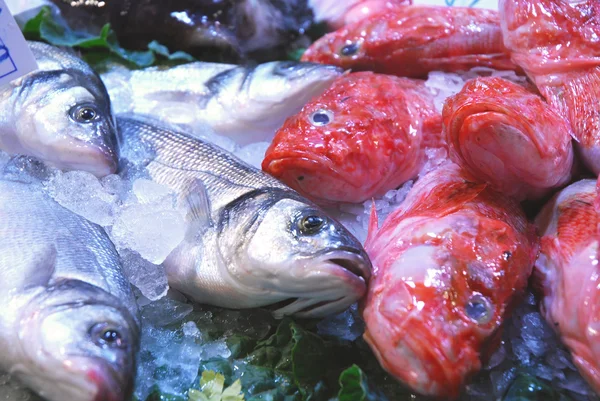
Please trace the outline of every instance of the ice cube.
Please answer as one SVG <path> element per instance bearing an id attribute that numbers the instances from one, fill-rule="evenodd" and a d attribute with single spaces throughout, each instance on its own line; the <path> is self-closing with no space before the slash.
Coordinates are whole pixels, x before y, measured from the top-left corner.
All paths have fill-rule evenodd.
<path id="1" fill-rule="evenodd" d="M 515 379 L 517 371 L 517 367 L 514 367 L 505 371 L 492 371 L 490 374 L 490 381 L 491 379 L 494 395 L 497 397 L 501 397 L 506 391 L 511 382 Z"/>
<path id="2" fill-rule="evenodd" d="M 145 297 L 152 301 L 157 300 L 165 296 L 169 288 L 165 271 L 163 265 L 155 265 L 141 257 L 139 253 L 126 249 L 120 249 L 119 252 L 122 262 L 124 274 L 129 279 L 130 283 L 137 287 Z"/>
<path id="3" fill-rule="evenodd" d="M 243 147 L 235 152 L 235 155 L 247 163 L 261 170 L 261 165 L 263 161 L 266 151 L 270 144 L 269 142 L 258 142 L 256 143 L 252 143 Z"/>
<path id="4" fill-rule="evenodd" d="M 207 360 L 215 358 L 228 358 L 231 356 L 231 352 L 227 346 L 224 340 L 217 340 L 215 341 L 209 342 L 202 345 L 201 351 L 200 355 L 202 360 Z"/>
<path id="5" fill-rule="evenodd" d="M 345 311 L 339 314 L 325 318 L 317 324 L 317 333 L 320 335 L 334 336 L 349 341 L 354 341 L 364 333 L 364 324 L 359 316 L 357 304 L 354 304 Z"/>
<path id="6" fill-rule="evenodd" d="M 183 323 L 182 327 L 184 335 L 199 338 L 201 337 L 201 333 L 197 326 L 195 322 L 191 321 L 190 321 Z"/>
<path id="7" fill-rule="evenodd" d="M 141 308 L 141 312 L 143 319 L 153 326 L 160 327 L 168 326 L 181 321 L 193 311 L 193 307 L 192 305 L 175 300 L 169 297 L 165 297 Z"/>
<path id="8" fill-rule="evenodd" d="M 522 320 L 521 335 L 525 345 L 531 353 L 539 357 L 544 355 L 548 349 L 548 344 L 547 340 L 552 336 L 550 329 L 539 313 L 533 312 L 523 316 Z"/>
<path id="9" fill-rule="evenodd" d="M 572 371 L 566 371 L 564 380 L 557 381 L 556 385 L 560 388 L 566 389 L 575 393 L 583 395 L 593 395 L 594 393 L 579 373 Z"/>
<path id="10" fill-rule="evenodd" d="M 487 370 L 493 369 L 499 365 L 505 360 L 506 356 L 506 348 L 505 344 L 502 343 L 498 348 L 491 356 L 485 368 Z"/>
<path id="11" fill-rule="evenodd" d="M 64 173 L 56 173 L 46 184 L 46 189 L 49 195 L 58 203 L 64 207 L 96 224 L 103 226 L 109 226 L 113 224 L 114 218 L 114 209 L 116 206 L 117 197 L 113 194 L 107 192 L 98 179 L 90 173 L 82 171 L 72 171 Z"/>

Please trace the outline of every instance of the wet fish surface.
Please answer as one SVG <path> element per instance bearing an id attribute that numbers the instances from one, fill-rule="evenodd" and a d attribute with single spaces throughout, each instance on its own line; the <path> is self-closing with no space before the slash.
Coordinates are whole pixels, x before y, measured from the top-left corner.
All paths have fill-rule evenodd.
<path id="1" fill-rule="evenodd" d="M 118 149 L 115 132 L 114 118 L 112 114 L 109 96 L 99 76 L 84 62 L 70 52 L 39 42 L 27 42 L 38 62 L 39 69 L 15 80 L 0 89 L 0 149 L 10 154 L 32 156 L 49 165 L 64 170 L 81 170 L 90 172 L 100 177 L 116 172 L 118 161 Z"/>
<path id="2" fill-rule="evenodd" d="M 180 202 L 188 211 L 188 233 L 185 240 L 169 255 L 164 263 L 170 285 L 197 302 L 232 308 L 247 308 L 272 305 L 275 316 L 294 315 L 301 317 L 317 317 L 343 310 L 364 295 L 370 272 L 370 262 L 360 243 L 339 223 L 329 217 L 319 208 L 282 183 L 215 146 L 169 128 L 154 120 L 131 115 L 119 115 L 117 121 L 127 165 L 144 166 L 151 179 L 176 191 L 180 196 Z"/>
<path id="3" fill-rule="evenodd" d="M 139 320 L 137 308 L 129 283 L 122 273 L 118 254 L 103 229 L 61 207 L 34 185 L 16 181 L 0 180 L 0 301 L 4 308 L 0 316 L 0 370 L 8 372 L 49 401 L 126 401 L 131 394 L 135 372 L 135 357 L 139 344 Z"/>
<path id="4" fill-rule="evenodd" d="M 500 334 L 501 326 L 526 288 L 538 247 L 535 231 L 517 202 L 474 181 L 472 176 L 453 163 L 448 163 L 420 178 L 399 208 L 388 216 L 378 229 L 376 215 L 372 212 L 368 237 L 365 246 L 373 264 L 373 274 L 362 309 L 366 327 L 364 337 L 384 369 L 415 391 L 424 395 L 454 400 L 468 381 L 482 366 L 481 357 L 487 352 L 493 352 L 494 339 Z"/>
<path id="5" fill-rule="evenodd" d="M 197 62 L 171 68 L 153 67 L 141 70 L 116 69 L 101 75 L 114 101 L 115 113 L 130 112 L 149 115 L 183 127 L 188 132 L 202 132 L 206 123 L 218 134 L 232 138 L 239 144 L 270 140 L 286 118 L 297 112 L 312 98 L 322 93 L 343 71 L 337 67 L 287 61 L 265 63 L 254 66 L 240 66 L 229 64 Z"/>

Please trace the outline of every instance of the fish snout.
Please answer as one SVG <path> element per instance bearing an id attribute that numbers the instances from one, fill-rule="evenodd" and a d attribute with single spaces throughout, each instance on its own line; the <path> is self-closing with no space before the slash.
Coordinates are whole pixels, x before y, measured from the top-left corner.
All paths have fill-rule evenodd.
<path id="1" fill-rule="evenodd" d="M 91 367 L 87 372 L 87 377 L 95 386 L 97 390 L 95 397 L 92 401 L 125 401 L 130 399 L 133 392 L 133 370 L 127 371 L 119 372 L 107 363 L 101 361 L 98 365 Z"/>

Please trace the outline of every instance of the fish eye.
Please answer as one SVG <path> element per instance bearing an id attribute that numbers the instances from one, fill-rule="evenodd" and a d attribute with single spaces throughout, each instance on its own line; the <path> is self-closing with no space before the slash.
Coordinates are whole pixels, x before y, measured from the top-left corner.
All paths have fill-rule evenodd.
<path id="1" fill-rule="evenodd" d="M 125 345 L 125 341 L 121 333 L 118 329 L 111 325 L 107 323 L 101 323 L 94 325 L 90 331 L 90 334 L 93 341 L 100 346 L 104 346 L 114 348 L 123 348 Z"/>
<path id="2" fill-rule="evenodd" d="M 361 45 L 357 42 L 349 42 L 340 49 L 340 54 L 343 56 L 350 56 L 355 55 L 358 51 Z"/>
<path id="3" fill-rule="evenodd" d="M 312 113 L 309 118 L 311 124 L 315 126 L 323 126 L 328 124 L 333 121 L 333 114 L 331 111 L 323 109 L 319 109 Z"/>
<path id="4" fill-rule="evenodd" d="M 465 307 L 465 311 L 468 317 L 474 321 L 480 324 L 486 324 L 491 320 L 492 316 L 491 304 L 487 298 L 480 294 L 474 294 L 468 301 Z"/>
<path id="5" fill-rule="evenodd" d="M 506 261 L 507 261 L 511 258 L 512 254 L 510 251 L 504 251 L 502 255 L 503 259 Z"/>
<path id="6" fill-rule="evenodd" d="M 70 111 L 70 115 L 73 120 L 79 123 L 89 123 L 98 119 L 100 114 L 94 105 L 87 104 L 85 105 L 80 105 L 73 107 Z"/>
<path id="7" fill-rule="evenodd" d="M 310 216 L 305 216 L 301 218 L 298 222 L 298 227 L 301 233 L 307 235 L 311 235 L 315 234 L 322 228 L 325 223 L 325 219 L 323 217 L 316 215 L 308 215 Z"/>

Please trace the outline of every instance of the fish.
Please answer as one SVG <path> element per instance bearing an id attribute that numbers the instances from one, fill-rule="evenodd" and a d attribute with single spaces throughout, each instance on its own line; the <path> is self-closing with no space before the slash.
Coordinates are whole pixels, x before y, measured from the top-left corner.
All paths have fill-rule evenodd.
<path id="1" fill-rule="evenodd" d="M 84 62 L 70 52 L 39 42 L 29 41 L 28 44 L 38 63 L 38 69 L 12 81 L 0 89 L 0 150 L 13 155 L 22 155 L 34 157 L 48 165 L 63 170 L 80 170 L 89 172 L 99 177 L 115 173 L 118 165 L 118 146 L 109 96 L 99 76 Z"/>
<path id="2" fill-rule="evenodd" d="M 424 81 L 367 72 L 358 72 L 344 75 L 336 80 L 323 94 L 305 105 L 299 113 L 287 119 L 276 135 L 266 152 L 262 165 L 262 169 L 317 203 L 325 205 L 337 202 L 358 203 L 383 194 L 416 177 L 425 161 L 424 148 L 428 147 L 443 147 L 441 113 L 436 110 L 432 94 L 425 86 Z"/>
<path id="3" fill-rule="evenodd" d="M 384 369 L 415 392 L 429 396 L 455 399 L 472 376 L 481 369 L 483 359 L 491 354 L 500 337 L 503 323 L 524 293 L 537 254 L 538 240 L 535 230 L 516 201 L 489 188 L 488 184 L 475 182 L 473 177 L 454 163 L 448 162 L 417 180 L 403 203 L 387 217 L 378 229 L 377 214 L 372 208 L 365 248 L 372 261 L 373 269 L 367 295 L 361 302 L 361 309 L 366 328 L 363 336 Z"/>
<path id="4" fill-rule="evenodd" d="M 302 56 L 301 61 L 323 63 L 357 71 L 367 70 L 387 74 L 416 78 L 426 78 L 429 72 L 438 70 L 446 72 L 467 71 L 473 67 L 482 66 L 502 70 L 518 70 L 517 66 L 511 61 L 509 53 L 503 44 L 499 14 L 492 10 L 457 7 L 410 5 L 383 10 L 349 24 L 334 32 L 327 34 L 313 43 Z"/>
<path id="5" fill-rule="evenodd" d="M 141 70 L 113 69 L 101 75 L 114 102 L 114 113 L 125 113 L 130 112 L 158 117 L 168 123 L 180 125 L 186 132 L 203 132 L 207 124 L 218 134 L 228 137 L 242 145 L 260 141 L 269 141 L 286 118 L 299 111 L 306 102 L 323 92 L 344 71 L 336 67 L 318 64 L 287 61 L 279 61 L 250 66 L 241 66 L 229 64 L 200 62 L 190 63 L 170 68 L 152 67 Z"/>
<path id="6" fill-rule="evenodd" d="M 596 175 L 600 174 L 600 106 L 597 101 L 600 96 L 600 44 L 597 38 L 600 34 L 600 6 L 597 1 L 586 0 L 575 2 L 548 0 L 535 1 L 519 0 L 500 0 L 499 6 L 505 45 L 510 50 L 512 60 L 523 69 L 549 104 L 570 122 L 575 140 L 574 146 L 578 157 Z"/>
<path id="7" fill-rule="evenodd" d="M 555 111 L 537 95 L 520 85 L 499 77 L 480 77 L 468 81 L 459 93 L 446 99 L 443 110 L 444 135 L 449 147 L 450 158 L 480 180 L 488 183 L 497 191 L 520 200 L 538 199 L 571 181 L 573 166 L 572 130 L 568 121 Z"/>
<path id="8" fill-rule="evenodd" d="M 598 329 L 600 322 L 600 278 L 598 274 L 600 212 L 594 206 L 598 196 L 595 179 L 583 179 L 568 186 L 558 193 L 542 208 L 535 221 L 541 236 L 540 254 L 536 261 L 532 281 L 534 287 L 540 296 L 540 311 L 548 323 L 553 328 L 570 351 L 573 362 L 583 377 L 597 393 L 600 392 L 600 337 Z"/>
<path id="9" fill-rule="evenodd" d="M 237 309 L 269 306 L 276 318 L 291 315 L 302 317 L 318 317 L 342 311 L 364 295 L 370 274 L 371 263 L 360 242 L 338 222 L 312 203 L 274 178 L 251 166 L 213 144 L 199 140 L 149 118 L 130 114 L 117 116 L 117 122 L 124 149 L 123 171 L 144 167 L 147 176 L 155 182 L 170 188 L 179 195 L 179 205 L 187 211 L 186 239 L 163 262 L 169 285 L 196 302 Z"/>
<path id="10" fill-rule="evenodd" d="M 136 365 L 135 358 L 139 347 L 140 321 L 136 302 L 127 279 L 123 275 L 117 251 L 102 228 L 63 208 L 44 193 L 41 187 L 19 181 L 0 179 L 0 301 L 4 307 L 0 317 L 0 371 L 6 371 L 48 401 L 126 401 L 131 396 Z"/>
<path id="11" fill-rule="evenodd" d="M 306 0 L 201 0 L 178 0 L 166 2 L 159 0 L 118 0 L 106 2 L 110 22 L 121 44 L 128 48 L 145 50 L 149 42 L 155 40 L 168 47 L 173 51 L 182 50 L 202 60 L 219 61 L 238 61 L 246 59 L 267 59 L 272 60 L 293 41 L 300 39 L 313 24 L 313 14 Z"/>
<path id="12" fill-rule="evenodd" d="M 412 4 L 412 0 L 349 0 L 343 1 L 321 0 L 308 0 L 308 4 L 312 9 L 314 14 L 314 18 L 317 23 L 325 23 L 328 28 L 339 29 L 346 25 L 365 18 L 366 16 L 381 12 L 396 6 Z"/>

